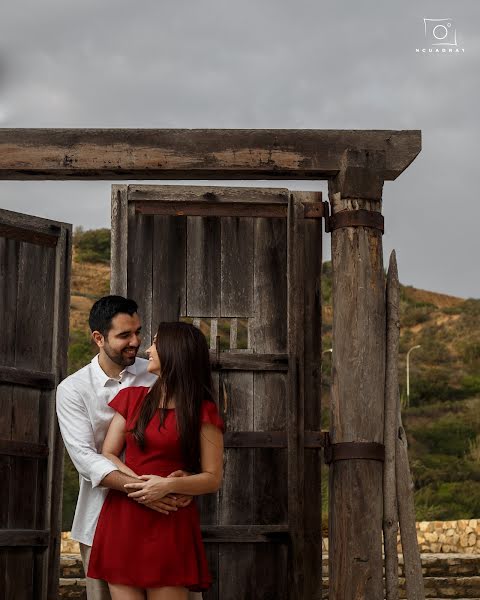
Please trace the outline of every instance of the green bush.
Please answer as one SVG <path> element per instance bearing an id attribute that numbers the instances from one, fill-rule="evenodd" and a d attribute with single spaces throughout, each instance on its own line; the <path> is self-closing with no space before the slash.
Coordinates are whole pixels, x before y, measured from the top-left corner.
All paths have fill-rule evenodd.
<path id="1" fill-rule="evenodd" d="M 70 531 L 72 525 L 75 509 L 79 488 L 79 477 L 77 472 L 66 451 L 65 450 L 64 463 L 63 492 L 62 523 L 62 531 Z"/>
<path id="2" fill-rule="evenodd" d="M 84 231 L 80 226 L 75 231 L 73 238 L 74 246 L 76 250 L 76 257 L 79 262 L 106 263 L 110 263 L 110 247 L 111 245 L 110 230 L 105 228 Z"/>
<path id="3" fill-rule="evenodd" d="M 430 454 L 442 454 L 454 456 L 461 458 L 469 452 L 471 441 L 476 439 L 477 431 L 475 426 L 470 422 L 465 421 L 462 416 L 454 415 L 446 415 L 430 425 L 426 425 L 412 429 L 411 432 L 416 441 L 420 442 Z"/>
<path id="4" fill-rule="evenodd" d="M 460 482 L 448 482 L 437 485 L 433 484 L 418 490 L 415 494 L 416 516 L 417 520 L 442 520 L 465 519 L 476 518 L 480 513 L 480 482 L 476 481 L 464 481 Z"/>
<path id="5" fill-rule="evenodd" d="M 79 330 L 71 330 L 70 335 L 68 354 L 68 373 L 70 374 L 78 370 L 87 364 L 98 351 L 95 345 L 91 340 L 90 332 Z"/>

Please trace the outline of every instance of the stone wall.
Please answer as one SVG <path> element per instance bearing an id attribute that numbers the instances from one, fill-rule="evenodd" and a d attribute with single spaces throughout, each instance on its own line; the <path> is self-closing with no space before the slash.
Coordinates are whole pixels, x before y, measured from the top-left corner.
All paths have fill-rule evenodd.
<path id="1" fill-rule="evenodd" d="M 465 520 L 450 521 L 417 522 L 417 537 L 419 544 L 420 552 L 425 553 L 429 552 L 434 553 L 451 553 L 480 554 L 480 519 L 473 519 Z"/>
<path id="2" fill-rule="evenodd" d="M 448 521 L 436 521 L 428 522 L 424 521 L 416 523 L 418 544 L 421 553 L 430 553 L 437 554 L 441 553 L 458 554 L 480 554 L 480 519 L 464 519 L 466 520 Z M 323 550 L 328 553 L 328 538 L 323 538 Z M 398 540 L 398 551 L 401 555 L 402 550 L 399 535 Z"/>
<path id="3" fill-rule="evenodd" d="M 420 552 L 425 553 L 445 553 L 480 554 L 480 519 L 470 519 L 470 520 L 419 522 L 416 523 L 417 531 L 417 536 Z M 77 542 L 71 540 L 70 532 L 62 532 L 62 543 L 61 550 L 62 554 L 75 554 L 79 553 L 79 547 Z M 323 538 L 323 550 L 328 553 L 328 539 Z M 398 545 L 398 550 L 401 555 L 402 552 L 400 539 Z"/>

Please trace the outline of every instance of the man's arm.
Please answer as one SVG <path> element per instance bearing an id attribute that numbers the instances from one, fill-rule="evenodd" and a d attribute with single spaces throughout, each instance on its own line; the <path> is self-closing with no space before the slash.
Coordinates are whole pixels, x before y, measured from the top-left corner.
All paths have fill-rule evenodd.
<path id="1" fill-rule="evenodd" d="M 79 393 L 61 385 L 57 388 L 56 401 L 56 407 L 58 420 L 63 440 L 68 453 L 77 471 L 95 487 L 99 486 L 106 476 L 118 468 L 106 458 L 98 453 L 95 444 L 93 430 L 86 407 Z"/>
<path id="2" fill-rule="evenodd" d="M 105 457 L 97 452 L 92 425 L 84 403 L 79 393 L 59 385 L 56 396 L 56 407 L 58 420 L 63 440 L 67 451 L 76 469 L 86 480 L 90 481 L 93 487 L 102 486 L 128 493 L 124 487 L 125 483 L 138 482 L 138 479 L 128 476 L 118 471 L 117 467 Z M 159 502 L 150 503 L 148 507 L 166 514 L 177 509 L 177 502 L 174 498 L 168 497 Z"/>

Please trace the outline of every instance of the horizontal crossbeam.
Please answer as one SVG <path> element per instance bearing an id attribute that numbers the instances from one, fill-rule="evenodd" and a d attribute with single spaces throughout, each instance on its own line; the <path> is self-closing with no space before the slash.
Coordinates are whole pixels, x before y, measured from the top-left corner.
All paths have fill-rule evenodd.
<path id="1" fill-rule="evenodd" d="M 421 148 L 421 131 L 367 130 L 274 130 L 152 129 L 0 129 L 0 179 L 104 179 L 186 179 L 322 179 L 334 177 L 340 170 L 343 153 L 348 149 L 362 149 L 385 154 L 384 180 L 394 180 L 415 159 Z"/>

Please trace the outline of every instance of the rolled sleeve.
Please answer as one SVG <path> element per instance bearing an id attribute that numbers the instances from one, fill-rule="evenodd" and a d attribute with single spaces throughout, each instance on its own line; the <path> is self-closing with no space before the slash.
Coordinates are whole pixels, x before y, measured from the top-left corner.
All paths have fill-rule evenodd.
<path id="1" fill-rule="evenodd" d="M 56 410 L 61 433 L 67 451 L 75 467 L 81 476 L 91 482 L 92 488 L 99 486 L 102 480 L 110 473 L 118 469 L 113 463 L 97 451 L 92 426 L 84 403 L 79 393 L 60 385 L 57 389 L 56 398 Z"/>

